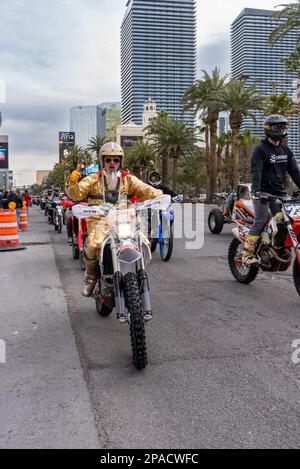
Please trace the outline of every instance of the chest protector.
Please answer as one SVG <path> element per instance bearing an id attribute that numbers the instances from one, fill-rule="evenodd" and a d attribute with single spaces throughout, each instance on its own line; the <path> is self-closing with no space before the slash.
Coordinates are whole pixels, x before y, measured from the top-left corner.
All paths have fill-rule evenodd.
<path id="1" fill-rule="evenodd" d="M 108 187 L 107 179 L 105 175 L 103 175 L 103 197 L 104 203 L 109 203 L 115 205 L 119 202 L 120 197 L 121 179 L 122 178 L 118 177 L 117 185 L 115 189 L 116 190 L 109 190 Z"/>

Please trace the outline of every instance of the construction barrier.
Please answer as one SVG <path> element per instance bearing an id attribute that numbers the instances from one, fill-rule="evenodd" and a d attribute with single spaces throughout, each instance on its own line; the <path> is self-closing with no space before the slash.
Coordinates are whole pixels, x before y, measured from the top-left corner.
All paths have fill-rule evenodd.
<path id="1" fill-rule="evenodd" d="M 21 209 L 20 220 L 20 230 L 24 231 L 28 229 L 28 225 L 27 210 L 26 206 L 25 206 Z"/>
<path id="2" fill-rule="evenodd" d="M 8 251 L 24 249 L 26 248 L 20 246 L 19 240 L 17 218 L 16 211 L 11 209 L 9 210 L 0 209 L 0 251 Z"/>

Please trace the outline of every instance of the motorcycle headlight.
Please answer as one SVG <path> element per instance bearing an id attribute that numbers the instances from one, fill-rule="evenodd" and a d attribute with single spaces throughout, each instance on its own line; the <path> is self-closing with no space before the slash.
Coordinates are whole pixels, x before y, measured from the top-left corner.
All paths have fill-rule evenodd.
<path id="1" fill-rule="evenodd" d="M 123 223 L 118 225 L 117 230 L 118 234 L 121 239 L 126 239 L 131 238 L 132 232 L 132 225 L 128 223 Z"/>

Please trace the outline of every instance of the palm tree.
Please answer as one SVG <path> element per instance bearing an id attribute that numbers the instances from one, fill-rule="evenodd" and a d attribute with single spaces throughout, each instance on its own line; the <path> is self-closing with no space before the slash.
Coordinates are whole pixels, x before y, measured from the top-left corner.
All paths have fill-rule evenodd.
<path id="1" fill-rule="evenodd" d="M 233 187 L 233 182 L 232 165 L 233 167 L 232 158 L 231 148 L 232 140 L 232 133 L 233 132 L 229 131 L 225 133 L 225 172 L 224 170 L 225 176 L 225 190 L 229 192 Z"/>
<path id="2" fill-rule="evenodd" d="M 170 119 L 169 123 L 168 134 L 168 151 L 169 155 L 173 160 L 173 189 L 176 193 L 177 189 L 177 179 L 178 165 L 179 159 L 182 155 L 187 154 L 192 154 L 195 150 L 195 145 L 197 140 L 194 129 L 187 126 L 184 122 L 174 119 Z"/>
<path id="3" fill-rule="evenodd" d="M 224 166 L 223 153 L 227 142 L 227 138 L 226 133 L 222 133 L 216 137 L 217 151 L 218 168 L 217 170 L 218 176 L 218 180 L 222 180 L 223 178 L 222 185 L 224 185 L 225 184 L 224 179 Z"/>
<path id="4" fill-rule="evenodd" d="M 102 164 L 100 156 L 100 151 L 102 147 L 105 143 L 106 141 L 106 137 L 101 137 L 98 135 L 95 137 L 93 137 L 89 139 L 89 143 L 86 148 L 89 151 L 96 154 L 97 161 L 99 169 L 99 171 L 101 170 L 102 166 Z"/>
<path id="5" fill-rule="evenodd" d="M 229 121 L 232 134 L 232 148 L 233 170 L 233 185 L 237 184 L 239 180 L 239 160 L 238 137 L 244 118 L 248 116 L 252 118 L 255 122 L 256 120 L 253 110 L 261 110 L 264 106 L 264 98 L 254 85 L 250 86 L 245 85 L 245 80 L 230 80 L 226 85 L 225 89 L 220 94 L 220 99 L 225 108 L 229 113 Z"/>
<path id="6" fill-rule="evenodd" d="M 284 7 L 279 11 L 273 13 L 272 17 L 280 22 L 276 28 L 272 32 L 269 39 L 271 45 L 274 45 L 277 41 L 281 40 L 291 31 L 300 29 L 300 4 L 299 0 L 297 3 L 292 3 L 279 5 L 277 6 Z"/>
<path id="7" fill-rule="evenodd" d="M 65 160 L 66 166 L 70 171 L 71 171 L 76 168 L 78 164 L 83 164 L 84 166 L 88 166 L 93 163 L 92 162 L 92 157 L 90 153 L 86 150 L 76 145 L 69 151 L 69 153 Z"/>
<path id="8" fill-rule="evenodd" d="M 134 145 L 125 151 L 125 164 L 130 168 L 132 168 L 133 172 L 137 177 L 141 177 L 141 171 L 142 173 L 142 177 L 146 183 L 149 178 L 149 172 L 155 168 L 155 153 L 149 144 L 146 143 L 142 140 L 138 140 L 140 141 L 135 142 Z"/>
<path id="9" fill-rule="evenodd" d="M 227 75 L 223 77 L 220 76 L 220 69 L 216 67 L 210 76 L 204 69 L 202 79 L 196 81 L 186 92 L 183 98 L 184 110 L 186 111 L 192 109 L 201 113 L 201 117 L 207 118 L 210 131 L 210 167 L 209 171 L 210 175 L 210 180 L 208 197 L 207 201 L 211 202 L 213 195 L 216 191 L 217 187 L 217 163 L 216 144 L 217 126 L 219 114 L 223 109 L 223 103 L 216 97 L 223 91 L 227 77 Z"/>
<path id="10" fill-rule="evenodd" d="M 162 110 L 145 129 L 147 137 L 153 142 L 151 146 L 153 149 L 162 160 L 162 178 L 163 184 L 167 185 L 169 176 L 169 169 L 168 165 L 169 161 L 168 142 L 169 123 L 170 119 L 168 112 Z"/>
<path id="11" fill-rule="evenodd" d="M 250 157 L 251 151 L 254 147 L 259 141 L 259 137 L 256 136 L 251 133 L 250 130 L 245 130 L 239 134 L 238 139 L 238 143 L 243 159 L 243 171 L 242 182 L 247 183 L 250 181 Z"/>
<path id="12" fill-rule="evenodd" d="M 297 3 L 291 3 L 278 6 L 284 7 L 279 11 L 274 13 L 273 16 L 279 23 L 270 35 L 269 40 L 270 44 L 273 45 L 277 42 L 285 38 L 288 33 L 292 31 L 300 31 L 300 1 L 298 0 Z M 298 73 L 297 90 L 298 113 L 299 121 L 299 139 L 300 137 L 300 34 L 298 37 L 298 43 L 294 51 L 292 51 L 288 58 L 282 61 L 284 64 L 287 72 L 294 72 Z"/>
<path id="13" fill-rule="evenodd" d="M 207 193 L 207 197 L 209 198 L 210 190 L 210 137 L 209 124 L 207 118 L 203 117 L 202 119 L 202 123 L 203 125 L 198 127 L 200 135 L 204 134 L 205 138 L 205 151 L 206 165 L 207 185 L 206 189 Z"/>
<path id="14" fill-rule="evenodd" d="M 293 100 L 289 97 L 287 92 L 283 91 L 278 95 L 273 94 L 267 98 L 267 106 L 264 113 L 265 116 L 276 114 L 284 115 L 285 116 L 293 114 L 297 114 L 297 108 Z"/>

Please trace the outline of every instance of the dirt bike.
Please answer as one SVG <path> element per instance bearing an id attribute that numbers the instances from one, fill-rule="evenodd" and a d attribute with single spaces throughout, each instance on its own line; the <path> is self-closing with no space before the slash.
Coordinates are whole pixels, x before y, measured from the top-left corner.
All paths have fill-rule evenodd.
<path id="1" fill-rule="evenodd" d="M 157 237 L 151 237 L 149 240 L 151 244 L 151 251 L 153 254 L 156 250 L 158 244 L 159 246 L 159 250 L 162 261 L 167 262 L 171 259 L 173 251 L 174 241 L 174 212 L 169 206 L 168 209 L 164 211 L 155 212 L 154 216 L 156 217 L 156 223 L 150 223 L 156 226 L 152 226 L 152 230 Z M 184 197 L 180 195 L 173 198 L 172 201 L 174 203 L 182 203 Z"/>
<path id="2" fill-rule="evenodd" d="M 59 233 L 59 235 L 62 231 L 63 221 L 63 210 L 61 204 L 62 203 L 58 200 L 57 200 L 53 202 L 52 201 L 53 218 L 53 222 L 55 231 Z"/>
<path id="3" fill-rule="evenodd" d="M 228 257 L 230 269 L 235 279 L 239 282 L 245 284 L 249 284 L 255 280 L 260 269 L 265 272 L 284 272 L 288 270 L 292 262 L 292 249 L 297 256 L 294 262 L 293 273 L 294 284 L 299 295 L 300 295 L 300 198 L 299 194 L 292 198 L 284 197 L 279 197 L 265 193 L 262 198 L 265 202 L 272 201 L 278 203 L 278 213 L 270 219 L 265 228 L 257 245 L 255 253 L 258 259 L 258 265 L 246 266 L 242 261 L 242 250 L 250 227 L 241 224 L 236 222 L 237 226 L 233 229 L 234 239 L 230 245 Z"/>
<path id="4" fill-rule="evenodd" d="M 243 224 L 248 225 L 253 224 L 254 218 L 254 210 L 252 201 L 250 197 L 251 189 L 251 184 L 238 184 L 229 194 L 215 194 L 219 208 L 215 208 L 210 211 L 208 219 L 208 226 L 212 234 L 219 234 L 223 231 L 224 224 L 229 224 L 238 221 Z"/>
<path id="5" fill-rule="evenodd" d="M 141 212 L 150 210 L 165 210 L 169 207 L 171 200 L 170 196 L 164 195 L 162 197 L 122 209 L 109 204 L 104 204 L 100 206 L 85 206 L 75 205 L 72 209 L 74 216 L 79 219 L 102 215 L 107 222 L 107 233 L 104 241 L 101 245 L 101 251 L 99 256 L 100 278 L 93 295 L 95 301 L 98 314 L 103 317 L 109 316 L 115 307 L 118 320 L 123 324 L 127 323 L 130 328 L 132 359 L 135 367 L 140 370 L 147 366 L 147 356 L 145 332 L 145 322 L 152 320 L 152 311 L 150 297 L 148 276 L 146 270 L 151 260 L 151 253 L 147 239 L 141 230 Z M 98 226 L 104 223 L 103 218 L 99 222 Z"/>

